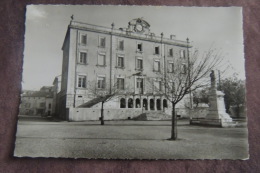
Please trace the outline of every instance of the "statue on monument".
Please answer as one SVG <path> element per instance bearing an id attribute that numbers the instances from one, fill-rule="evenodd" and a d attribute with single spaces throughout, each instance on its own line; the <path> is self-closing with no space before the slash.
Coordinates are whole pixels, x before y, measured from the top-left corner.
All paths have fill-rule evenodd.
<path id="1" fill-rule="evenodd" d="M 211 82 L 211 83 L 215 82 L 215 77 L 214 70 L 212 70 L 210 74 Z"/>
<path id="2" fill-rule="evenodd" d="M 211 86 L 212 88 L 216 88 L 216 79 L 215 75 L 214 70 L 211 70 L 210 76 L 211 80 Z"/>

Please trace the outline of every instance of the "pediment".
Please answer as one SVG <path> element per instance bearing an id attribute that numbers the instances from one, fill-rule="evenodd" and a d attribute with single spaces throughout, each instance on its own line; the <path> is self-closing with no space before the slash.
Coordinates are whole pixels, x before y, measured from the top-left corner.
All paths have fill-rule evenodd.
<path id="1" fill-rule="evenodd" d="M 141 33 L 145 33 L 146 31 L 146 33 L 150 31 L 150 24 L 142 18 L 138 18 L 131 20 L 128 24 L 128 28 L 133 32 Z"/>

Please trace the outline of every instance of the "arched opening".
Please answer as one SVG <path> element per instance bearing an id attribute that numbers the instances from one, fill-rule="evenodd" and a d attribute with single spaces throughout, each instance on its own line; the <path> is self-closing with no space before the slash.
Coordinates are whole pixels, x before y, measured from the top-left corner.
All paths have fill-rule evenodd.
<path id="1" fill-rule="evenodd" d="M 143 106 L 145 110 L 148 110 L 148 104 L 147 99 L 143 99 Z"/>
<path id="2" fill-rule="evenodd" d="M 138 97 L 136 100 L 136 105 L 135 106 L 136 108 L 140 108 L 141 106 L 140 99 Z"/>
<path id="3" fill-rule="evenodd" d="M 130 98 L 128 100 L 128 108 L 133 108 L 133 100 L 134 99 Z"/>
<path id="4" fill-rule="evenodd" d="M 150 110 L 154 110 L 154 100 L 152 99 L 150 99 Z"/>
<path id="5" fill-rule="evenodd" d="M 156 101 L 156 106 L 157 110 L 161 110 L 161 101 L 162 100 L 158 99 Z"/>
<path id="6" fill-rule="evenodd" d="M 163 101 L 163 110 L 164 110 L 168 107 L 167 100 L 165 98 Z"/>
<path id="7" fill-rule="evenodd" d="M 126 102 L 125 98 L 121 98 L 120 101 L 120 108 L 126 108 Z"/>

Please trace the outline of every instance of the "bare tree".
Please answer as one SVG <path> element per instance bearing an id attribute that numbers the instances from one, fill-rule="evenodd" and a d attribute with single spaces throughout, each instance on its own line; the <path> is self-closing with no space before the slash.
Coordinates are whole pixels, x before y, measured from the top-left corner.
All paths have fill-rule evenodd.
<path id="1" fill-rule="evenodd" d="M 104 125 L 104 104 L 112 99 L 117 97 L 121 92 L 120 83 L 116 82 L 114 85 L 110 86 L 110 83 L 103 80 L 99 80 L 101 81 L 93 82 L 89 82 L 88 89 L 89 97 L 93 99 L 90 101 L 80 106 L 81 107 L 85 107 L 86 105 L 91 106 L 95 105 L 96 104 L 101 103 L 101 118 L 100 116 L 101 125 Z"/>
<path id="2" fill-rule="evenodd" d="M 208 91 L 209 93 L 209 88 L 203 88 L 192 92 L 193 99 L 193 103 L 196 104 L 195 108 L 196 106 L 197 108 L 200 103 L 209 104 L 209 95 Z"/>
<path id="3" fill-rule="evenodd" d="M 172 106 L 172 125 L 171 136 L 170 140 L 177 140 L 177 117 L 175 109 L 176 108 L 176 104 L 180 102 L 184 97 L 186 95 L 199 88 L 203 87 L 208 86 L 209 82 L 209 75 L 212 70 L 216 68 L 221 62 L 223 58 L 221 54 L 214 49 L 211 49 L 201 55 L 198 50 L 194 51 L 191 55 L 189 53 L 185 56 L 176 60 L 174 60 L 172 64 L 164 61 L 166 67 L 157 70 L 155 78 L 150 78 L 148 83 L 152 84 L 156 91 L 157 92 L 165 96 Z M 160 81 L 160 86 L 154 85 L 156 78 Z"/>

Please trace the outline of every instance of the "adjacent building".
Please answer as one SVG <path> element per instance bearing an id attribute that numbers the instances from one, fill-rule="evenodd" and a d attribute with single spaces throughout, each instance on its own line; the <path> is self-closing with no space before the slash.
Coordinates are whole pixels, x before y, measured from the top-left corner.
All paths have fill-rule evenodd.
<path id="1" fill-rule="evenodd" d="M 120 96 L 114 99 L 104 106 L 108 109 L 120 109 L 148 111 L 158 111 L 165 112 L 170 111 L 170 106 L 164 96 L 157 93 L 148 82 L 147 78 L 154 78 L 154 85 L 161 89 L 164 89 L 160 82 L 162 79 L 158 78 L 156 73 L 174 73 L 176 67 L 180 65 L 184 75 L 187 70 L 188 60 L 187 56 L 190 46 L 187 41 L 181 41 L 176 39 L 175 35 L 171 35 L 170 38 L 165 38 L 162 32 L 159 37 L 150 31 L 150 24 L 141 18 L 130 20 L 127 27 L 123 28 L 116 28 L 113 23 L 110 28 L 79 22 L 72 20 L 69 25 L 62 48 L 63 52 L 63 59 L 61 81 L 61 89 L 59 93 L 59 111 L 60 117 L 69 120 L 81 120 L 75 115 L 71 115 L 70 109 L 76 108 L 92 100 L 89 90 L 90 83 L 95 83 L 98 90 L 112 89 L 116 85 L 117 89 L 122 91 Z M 184 103 L 180 103 L 179 107 L 183 106 Z M 121 117 L 116 115 L 114 117 Z"/>
<path id="2" fill-rule="evenodd" d="M 44 86 L 38 91 L 33 91 L 27 90 L 23 91 L 22 95 L 21 96 L 21 102 L 19 112 L 20 115 L 30 115 L 49 116 L 53 114 L 54 114 L 53 103 L 53 87 L 51 86 Z"/>

